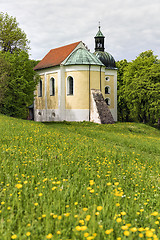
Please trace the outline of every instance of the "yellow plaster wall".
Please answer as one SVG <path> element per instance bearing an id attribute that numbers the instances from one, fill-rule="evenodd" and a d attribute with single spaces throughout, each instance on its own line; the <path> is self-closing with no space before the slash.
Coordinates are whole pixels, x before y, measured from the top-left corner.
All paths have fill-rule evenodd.
<path id="1" fill-rule="evenodd" d="M 66 89 L 67 87 L 67 78 L 68 76 L 72 76 L 74 80 L 74 94 L 68 97 L 66 93 L 66 109 L 88 109 L 89 107 L 89 98 L 88 94 L 89 90 L 89 75 L 88 71 L 73 71 L 71 72 L 67 72 L 65 73 L 65 77 Z M 65 92 L 67 93 L 67 88 Z"/>
<path id="2" fill-rule="evenodd" d="M 47 108 L 50 109 L 58 109 L 58 73 L 54 73 L 50 74 L 47 74 Z M 50 96 L 50 80 L 52 76 L 55 80 L 55 96 Z"/>
<path id="3" fill-rule="evenodd" d="M 101 91 L 105 99 L 105 79 L 104 81 L 105 77 L 105 72 L 101 72 Z"/>
<path id="4" fill-rule="evenodd" d="M 72 76 L 74 80 L 74 95 L 68 97 L 66 93 L 66 97 L 66 109 L 89 109 L 89 70 L 87 71 L 77 71 L 67 72 L 65 73 L 66 85 L 67 88 L 67 77 L 69 76 Z M 100 89 L 100 72 L 98 71 L 90 71 L 90 89 Z M 104 82 L 105 77 L 105 73 L 103 72 L 101 72 L 101 83 L 102 93 L 104 97 L 105 80 Z M 66 92 L 67 92 L 67 90 L 66 88 Z"/>
<path id="5" fill-rule="evenodd" d="M 42 76 L 40 76 L 40 77 L 42 81 L 42 97 L 38 97 L 38 85 L 35 92 L 36 97 L 35 98 L 35 109 L 45 109 L 45 79 L 44 75 Z"/>
<path id="6" fill-rule="evenodd" d="M 111 91 L 110 90 L 110 94 L 105 94 L 105 98 L 110 98 L 111 102 L 111 106 L 110 104 L 109 108 L 114 108 L 114 75 L 107 75 L 104 77 L 108 77 L 111 79 L 108 81 L 105 80 L 105 84 L 104 88 L 105 90 L 105 86 L 109 86 Z"/>

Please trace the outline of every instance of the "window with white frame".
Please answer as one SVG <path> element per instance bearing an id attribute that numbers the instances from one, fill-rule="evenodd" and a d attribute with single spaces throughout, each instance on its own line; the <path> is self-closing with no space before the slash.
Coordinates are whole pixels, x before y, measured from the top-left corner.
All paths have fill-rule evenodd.
<path id="1" fill-rule="evenodd" d="M 67 79 L 67 95 L 73 95 L 74 91 L 74 82 L 73 77 L 69 76 Z"/>
<path id="2" fill-rule="evenodd" d="M 105 94 L 110 94 L 110 86 L 106 86 L 105 89 Z"/>
<path id="3" fill-rule="evenodd" d="M 42 97 L 42 80 L 40 79 L 38 86 L 38 97 Z"/>
<path id="4" fill-rule="evenodd" d="M 51 76 L 50 83 L 50 96 L 55 96 L 55 79 L 52 77 Z"/>
<path id="5" fill-rule="evenodd" d="M 108 106 L 110 106 L 111 102 L 110 98 L 106 98 L 105 101 Z"/>

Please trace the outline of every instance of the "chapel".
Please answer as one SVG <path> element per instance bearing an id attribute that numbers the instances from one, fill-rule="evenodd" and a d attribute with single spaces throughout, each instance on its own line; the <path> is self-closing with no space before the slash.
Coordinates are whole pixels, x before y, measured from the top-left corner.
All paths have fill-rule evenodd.
<path id="1" fill-rule="evenodd" d="M 82 41 L 77 42 L 64 46 L 50 50 L 44 58 L 36 65 L 34 69 L 39 75 L 40 79 L 35 92 L 34 109 L 34 120 L 43 122 L 48 121 L 91 121 L 99 123 L 112 123 L 117 120 L 117 70 L 114 58 L 111 54 L 105 51 L 104 44 L 105 35 L 104 37 L 99 26 L 98 32 L 95 37 L 95 52 L 91 53 Z"/>

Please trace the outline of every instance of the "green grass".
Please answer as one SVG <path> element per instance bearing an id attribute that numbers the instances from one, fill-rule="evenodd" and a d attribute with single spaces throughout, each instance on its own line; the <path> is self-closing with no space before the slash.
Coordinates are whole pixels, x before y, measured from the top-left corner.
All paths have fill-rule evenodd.
<path id="1" fill-rule="evenodd" d="M 96 240 L 111 239 L 160 239 L 160 131 L 146 125 L 134 123 L 117 123 L 113 125 L 100 125 L 86 122 L 78 123 L 38 123 L 11 118 L 0 115 L 0 160 L 1 164 L 0 171 L 0 239 L 4 240 L 15 239 L 25 239 L 40 240 L 51 239 L 58 240 L 77 239 Z"/>

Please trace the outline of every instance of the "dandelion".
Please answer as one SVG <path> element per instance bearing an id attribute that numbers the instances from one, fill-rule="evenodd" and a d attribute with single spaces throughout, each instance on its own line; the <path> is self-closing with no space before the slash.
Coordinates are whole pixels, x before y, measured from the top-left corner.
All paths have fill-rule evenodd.
<path id="1" fill-rule="evenodd" d="M 129 226 L 125 225 L 120 228 L 123 230 L 127 230 L 129 228 L 127 227 Z"/>
<path id="2" fill-rule="evenodd" d="M 44 194 L 40 193 L 39 194 L 38 196 L 42 196 Z"/>
<path id="3" fill-rule="evenodd" d="M 18 189 L 22 188 L 22 184 L 17 184 L 14 186 Z"/>
<path id="4" fill-rule="evenodd" d="M 83 210 L 85 213 L 88 209 L 89 208 L 83 208 Z"/>
<path id="5" fill-rule="evenodd" d="M 16 239 L 17 237 L 17 235 L 15 234 L 11 236 L 11 239 Z"/>
<path id="6" fill-rule="evenodd" d="M 126 212 L 121 212 L 121 214 L 122 216 L 126 215 Z"/>
<path id="7" fill-rule="evenodd" d="M 84 237 L 88 237 L 89 235 L 90 234 L 86 232 L 85 234 L 84 232 Z"/>
<path id="8" fill-rule="evenodd" d="M 51 239 L 53 236 L 50 232 L 46 237 L 47 239 Z"/>
<path id="9" fill-rule="evenodd" d="M 130 234 L 130 232 L 126 230 L 125 232 L 124 230 L 124 235 L 127 236 L 131 235 Z"/>
<path id="10" fill-rule="evenodd" d="M 109 229 L 104 232 L 108 235 L 113 232 L 113 229 Z"/>
<path id="11" fill-rule="evenodd" d="M 153 236 L 153 232 L 149 230 L 147 230 L 146 233 L 146 237 L 152 237 Z"/>
<path id="12" fill-rule="evenodd" d="M 31 234 L 32 233 L 28 232 L 27 231 L 26 236 L 30 236 Z"/>
<path id="13" fill-rule="evenodd" d="M 76 230 L 78 231 L 81 231 L 81 226 L 76 226 Z"/>
<path id="14" fill-rule="evenodd" d="M 114 185 L 117 186 L 119 185 L 119 182 L 115 182 Z"/>
<path id="15" fill-rule="evenodd" d="M 87 221 L 89 221 L 91 217 L 90 215 L 87 215 L 85 219 Z"/>
<path id="16" fill-rule="evenodd" d="M 118 218 L 116 219 L 117 223 L 119 223 L 123 220 L 120 218 Z"/>
<path id="17" fill-rule="evenodd" d="M 60 235 L 62 233 L 59 231 L 57 231 L 57 234 Z"/>
<path id="18" fill-rule="evenodd" d="M 105 185 L 109 186 L 113 185 L 109 182 Z"/>
<path id="19" fill-rule="evenodd" d="M 157 216 L 158 214 L 158 212 L 154 211 L 156 212 L 151 213 L 151 216 Z"/>
<path id="20" fill-rule="evenodd" d="M 81 231 L 85 231 L 87 228 L 87 226 L 81 226 Z"/>
<path id="21" fill-rule="evenodd" d="M 143 238 L 144 235 L 141 233 L 139 235 L 140 238 Z"/>
<path id="22" fill-rule="evenodd" d="M 102 206 L 98 206 L 97 209 L 99 211 L 100 211 L 104 208 Z"/>
<path id="23" fill-rule="evenodd" d="M 38 206 L 38 203 L 34 203 L 35 206 Z"/>
<path id="24" fill-rule="evenodd" d="M 136 229 L 138 228 L 134 227 L 130 229 L 132 232 L 136 232 L 138 230 Z"/>
<path id="25" fill-rule="evenodd" d="M 92 189 L 91 188 L 90 193 L 94 193 L 94 189 Z"/>
<path id="26" fill-rule="evenodd" d="M 71 214 L 69 213 L 65 213 L 64 216 L 67 217 Z"/>

